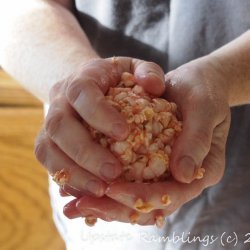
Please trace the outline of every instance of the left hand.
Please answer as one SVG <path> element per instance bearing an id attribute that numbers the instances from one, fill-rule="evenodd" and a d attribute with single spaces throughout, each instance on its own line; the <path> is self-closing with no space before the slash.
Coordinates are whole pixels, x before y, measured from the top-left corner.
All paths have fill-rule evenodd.
<path id="1" fill-rule="evenodd" d="M 110 221 L 114 220 L 124 222 L 131 222 L 131 216 L 135 211 L 136 202 L 140 197 L 151 209 L 147 209 L 147 213 L 137 210 L 139 216 L 135 222 L 142 225 L 155 224 L 156 218 L 168 216 L 184 204 L 201 194 L 204 189 L 214 185 L 220 181 L 223 175 L 225 166 L 225 150 L 227 137 L 230 125 L 230 111 L 228 103 L 228 88 L 226 82 L 220 74 L 216 67 L 216 63 L 208 56 L 188 63 L 171 72 L 166 75 L 166 92 L 165 97 L 169 100 L 176 102 L 180 110 L 183 121 L 183 130 L 176 142 L 173 149 L 171 157 L 170 167 L 173 178 L 165 182 L 154 183 L 150 184 L 140 183 L 115 183 L 111 184 L 106 192 L 106 196 L 99 198 L 84 196 L 77 198 L 65 206 L 64 212 L 69 218 L 73 218 L 81 216 L 93 215 L 106 221 Z M 195 174 L 197 170 L 201 166 L 206 170 L 204 178 L 197 180 L 195 178 Z M 160 200 L 164 197 L 169 197 L 172 203 L 165 204 Z"/>

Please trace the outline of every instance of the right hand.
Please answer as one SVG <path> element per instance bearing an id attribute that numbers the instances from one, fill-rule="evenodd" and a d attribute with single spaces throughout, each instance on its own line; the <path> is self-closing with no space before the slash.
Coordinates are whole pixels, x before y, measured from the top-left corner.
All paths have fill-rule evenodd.
<path id="1" fill-rule="evenodd" d="M 154 63 L 126 57 L 116 57 L 118 58 L 99 59 L 95 59 L 82 66 L 66 79 L 55 84 L 50 91 L 50 106 L 44 125 L 37 138 L 35 146 L 35 154 L 37 158 L 48 170 L 51 176 L 63 169 L 70 175 L 65 188 L 69 192 L 73 193 L 85 192 L 99 197 L 104 195 L 107 183 L 111 182 L 121 174 L 122 168 L 118 160 L 105 148 L 93 141 L 88 131 L 84 125 L 87 124 L 108 136 L 120 140 L 125 139 L 128 133 L 128 128 L 125 118 L 109 104 L 105 100 L 104 96 L 110 87 L 114 86 L 118 83 L 123 72 L 129 72 L 134 74 L 137 82 L 140 85 L 149 93 L 159 96 L 164 92 L 164 73 L 160 67 Z"/>

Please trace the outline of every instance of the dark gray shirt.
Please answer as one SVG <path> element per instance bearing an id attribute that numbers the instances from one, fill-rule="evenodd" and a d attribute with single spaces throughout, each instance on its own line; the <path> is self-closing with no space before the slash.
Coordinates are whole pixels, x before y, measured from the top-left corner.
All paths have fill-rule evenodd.
<path id="1" fill-rule="evenodd" d="M 175 68 L 191 60 L 207 54 L 236 38 L 250 28 L 250 0 L 209 0 L 205 1 L 199 0 L 175 0 L 171 1 L 163 0 L 125 0 L 121 1 L 103 0 L 76 0 L 77 15 L 83 28 L 97 52 L 103 57 L 118 56 L 122 55 L 140 58 L 158 63 L 167 71 Z M 232 120 L 226 153 L 226 170 L 222 181 L 216 186 L 206 189 L 199 197 L 185 205 L 168 218 L 168 223 L 164 231 L 164 236 L 169 236 L 169 240 L 166 239 L 165 249 L 242 249 L 250 249 L 250 245 L 247 241 L 250 237 L 250 201 L 248 192 L 250 188 L 250 106 L 232 107 Z M 225 242 L 230 233 L 233 240 L 237 236 L 237 243 L 234 248 L 235 240 L 230 245 Z M 186 240 L 178 240 L 177 236 L 182 237 L 190 242 L 196 238 L 196 242 L 188 243 L 182 243 Z M 174 236 L 177 241 L 173 242 Z"/>

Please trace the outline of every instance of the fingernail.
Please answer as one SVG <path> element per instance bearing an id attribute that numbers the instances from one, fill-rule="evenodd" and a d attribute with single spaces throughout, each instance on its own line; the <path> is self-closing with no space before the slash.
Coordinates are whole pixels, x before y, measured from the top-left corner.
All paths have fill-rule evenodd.
<path id="1" fill-rule="evenodd" d="M 68 212 L 67 217 L 67 218 L 72 219 L 78 218 L 81 217 L 81 213 L 79 212 Z"/>
<path id="2" fill-rule="evenodd" d="M 105 178 L 109 180 L 115 179 L 120 173 L 119 168 L 116 166 L 110 163 L 106 163 L 101 167 L 100 171 L 101 175 Z"/>
<path id="3" fill-rule="evenodd" d="M 178 166 L 180 172 L 183 177 L 185 181 L 189 183 L 190 182 L 193 180 L 196 169 L 196 166 L 192 158 L 186 156 L 180 159 Z"/>
<path id="4" fill-rule="evenodd" d="M 89 180 L 91 181 L 87 182 L 86 189 L 90 192 L 97 196 L 102 196 L 103 193 L 104 195 L 104 189 L 103 191 L 102 185 L 99 181 L 93 180 Z"/>
<path id="5" fill-rule="evenodd" d="M 160 75 L 156 73 L 151 71 L 152 72 L 148 72 L 148 76 L 151 76 L 159 79 L 162 83 L 163 85 L 164 83 L 164 79 L 159 76 Z"/>
<path id="6" fill-rule="evenodd" d="M 72 204 L 68 203 L 70 204 L 65 205 L 63 209 L 63 211 L 65 215 L 66 216 L 68 217 L 66 218 L 72 219 L 76 218 L 81 217 L 81 213 L 75 208 L 77 207 L 72 207 Z"/>
<path id="7" fill-rule="evenodd" d="M 123 123 L 115 123 L 113 126 L 112 134 L 117 138 L 120 139 L 125 139 L 128 133 L 128 129 L 126 125 Z"/>

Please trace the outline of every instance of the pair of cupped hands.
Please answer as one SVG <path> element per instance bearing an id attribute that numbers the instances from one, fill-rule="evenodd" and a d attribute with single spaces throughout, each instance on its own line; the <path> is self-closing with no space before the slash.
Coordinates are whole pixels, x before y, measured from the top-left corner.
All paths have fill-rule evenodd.
<path id="1" fill-rule="evenodd" d="M 64 207 L 64 214 L 69 218 L 85 217 L 89 215 L 109 221 L 131 222 L 130 216 L 134 209 L 135 201 L 139 198 L 153 205 L 153 209 L 147 213 L 141 213 L 137 220 L 137 224 L 144 225 L 155 224 L 155 215 L 168 216 L 187 202 L 198 196 L 206 188 L 219 182 L 223 176 L 225 165 L 225 146 L 230 124 L 230 114 L 227 84 L 213 62 L 213 58 L 207 56 L 188 63 L 164 75 L 163 71 L 157 64 L 133 58 L 121 57 L 102 59 L 93 59 L 81 66 L 69 77 L 55 84 L 50 91 L 50 107 L 44 125 L 37 138 L 35 148 L 36 157 L 47 169 L 51 175 L 63 169 L 69 173 L 69 178 L 66 184 L 60 187 L 61 194 L 66 193 L 76 197 Z M 183 123 L 183 130 L 174 145 L 171 156 L 170 167 L 172 178 L 164 182 L 148 183 L 123 183 L 113 181 L 121 174 L 122 168 L 118 160 L 105 148 L 93 141 L 85 125 L 87 124 L 109 136 L 119 140 L 125 139 L 128 134 L 128 127 L 123 116 L 106 102 L 104 97 L 109 88 L 115 86 L 119 81 L 123 72 L 129 72 L 134 74 L 137 84 L 143 87 L 145 91 L 155 96 L 162 97 L 177 104 Z M 206 170 L 203 179 L 195 180 L 196 169 L 202 166 Z M 172 202 L 164 205 L 161 201 L 162 197 L 167 194 Z"/>

